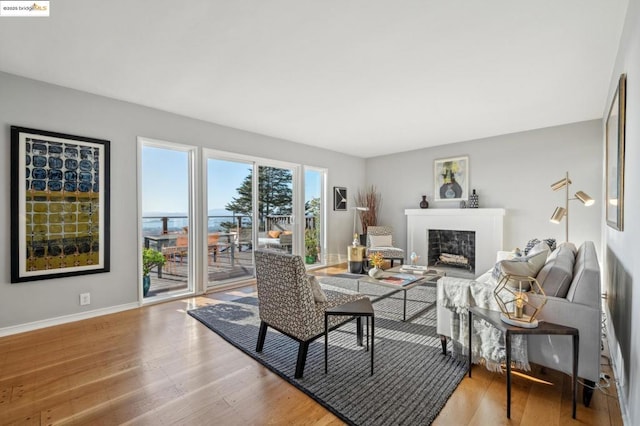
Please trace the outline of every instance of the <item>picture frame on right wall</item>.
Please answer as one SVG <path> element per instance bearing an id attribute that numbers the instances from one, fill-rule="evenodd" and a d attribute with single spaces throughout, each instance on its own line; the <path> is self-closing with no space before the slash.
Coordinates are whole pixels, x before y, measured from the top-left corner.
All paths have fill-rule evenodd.
<path id="1" fill-rule="evenodd" d="M 622 74 L 619 79 L 613 98 L 611 106 L 607 117 L 605 134 L 606 140 L 606 197 L 605 201 L 606 209 L 606 220 L 609 227 L 623 232 L 624 206 L 624 180 L 625 146 L 626 100 L 626 74 Z"/>

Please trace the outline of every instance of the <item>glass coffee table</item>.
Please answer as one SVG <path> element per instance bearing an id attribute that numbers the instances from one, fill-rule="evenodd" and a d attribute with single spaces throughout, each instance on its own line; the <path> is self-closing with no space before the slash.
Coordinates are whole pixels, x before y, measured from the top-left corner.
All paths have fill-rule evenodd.
<path id="1" fill-rule="evenodd" d="M 383 271 L 380 278 L 373 278 L 367 275 L 357 278 L 357 291 L 360 292 L 360 283 L 363 282 L 389 288 L 394 290 L 370 300 L 373 302 L 387 298 L 401 291 L 403 292 L 403 321 L 409 321 L 435 306 L 430 305 L 416 313 L 407 319 L 406 313 L 407 305 L 407 292 L 411 289 L 423 285 L 428 285 L 435 286 L 438 280 L 446 275 L 444 271 L 439 269 L 430 267 L 429 270 L 435 271 L 424 275 L 401 272 L 400 270 L 401 266 L 397 266 Z M 407 275 L 412 275 L 418 279 L 408 284 L 402 285 L 383 281 L 384 278 L 393 276 L 398 274 Z"/>

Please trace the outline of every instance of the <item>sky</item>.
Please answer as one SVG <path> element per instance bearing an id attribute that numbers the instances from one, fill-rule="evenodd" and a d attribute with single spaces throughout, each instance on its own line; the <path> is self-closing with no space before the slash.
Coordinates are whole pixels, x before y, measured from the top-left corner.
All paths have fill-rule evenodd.
<path id="1" fill-rule="evenodd" d="M 143 216 L 152 213 L 177 213 L 186 214 L 188 207 L 188 153 L 167 149 L 143 146 L 142 151 L 142 206 Z M 251 163 L 244 163 L 209 159 L 208 164 L 208 210 L 221 209 L 237 195 L 236 189 L 241 186 L 244 179 L 250 172 Z M 307 172 L 305 178 L 305 200 L 320 196 L 320 173 L 314 172 Z"/>

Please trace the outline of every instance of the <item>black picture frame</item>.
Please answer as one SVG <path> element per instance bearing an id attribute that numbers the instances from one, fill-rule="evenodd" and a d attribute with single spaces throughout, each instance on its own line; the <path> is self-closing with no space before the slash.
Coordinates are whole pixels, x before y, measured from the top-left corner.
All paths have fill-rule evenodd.
<path id="1" fill-rule="evenodd" d="M 15 126 L 11 127 L 11 282 L 16 283 L 106 272 L 110 271 L 110 141 L 106 140 Z"/>
<path id="2" fill-rule="evenodd" d="M 347 189 L 344 187 L 334 187 L 334 211 L 347 211 Z"/>
<path id="3" fill-rule="evenodd" d="M 624 179 L 625 157 L 625 137 L 626 115 L 626 74 L 622 74 L 619 79 L 618 84 L 614 93 L 611 106 L 606 121 L 606 192 L 605 199 L 606 221 L 608 226 L 619 231 L 623 231 L 624 219 Z"/>

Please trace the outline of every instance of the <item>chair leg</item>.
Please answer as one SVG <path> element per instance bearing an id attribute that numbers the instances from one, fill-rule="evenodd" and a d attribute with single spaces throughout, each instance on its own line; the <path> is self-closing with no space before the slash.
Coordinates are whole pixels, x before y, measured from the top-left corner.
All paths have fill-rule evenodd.
<path id="1" fill-rule="evenodd" d="M 296 368 L 294 378 L 302 378 L 305 365 L 308 348 L 310 342 L 300 342 L 298 353 Z"/>
<path id="2" fill-rule="evenodd" d="M 261 321 L 259 332 L 258 339 L 256 347 L 256 352 L 262 352 L 266 335 L 268 325 L 263 321 Z"/>
<path id="3" fill-rule="evenodd" d="M 443 335 L 440 335 L 441 344 L 442 348 L 442 351 L 443 355 L 446 355 L 447 341 L 447 337 Z"/>

